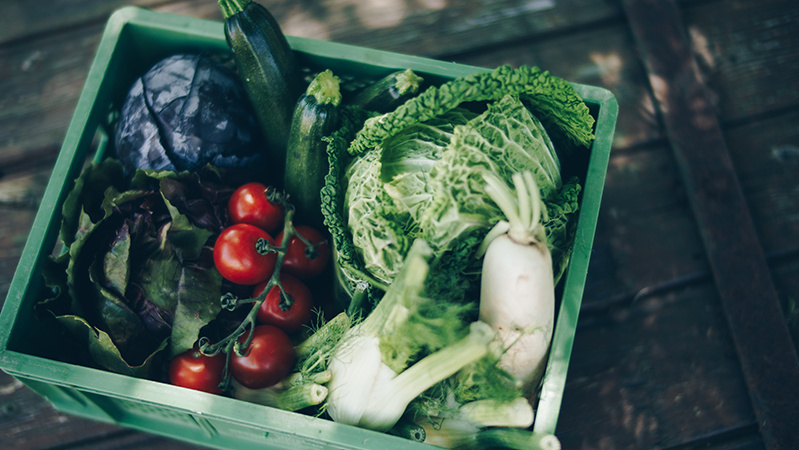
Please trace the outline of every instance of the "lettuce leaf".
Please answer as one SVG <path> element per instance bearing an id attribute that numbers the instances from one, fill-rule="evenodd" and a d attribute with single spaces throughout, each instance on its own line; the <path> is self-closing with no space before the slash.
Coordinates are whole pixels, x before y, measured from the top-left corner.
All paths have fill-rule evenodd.
<path id="1" fill-rule="evenodd" d="M 222 278 L 214 266 L 211 246 L 214 236 L 223 230 L 224 212 L 218 205 L 224 204 L 237 182 L 223 180 L 219 172 L 212 168 L 197 173 L 164 171 L 138 171 L 130 181 L 122 176 L 121 166 L 116 160 L 108 159 L 100 163 L 93 163 L 84 170 L 63 205 L 63 219 L 60 237 L 67 251 L 46 263 L 44 274 L 52 294 L 35 305 L 40 317 L 55 319 L 82 347 L 93 363 L 108 370 L 143 377 L 156 377 L 157 361 L 191 348 L 199 336 L 200 330 L 214 319 L 221 308 Z"/>

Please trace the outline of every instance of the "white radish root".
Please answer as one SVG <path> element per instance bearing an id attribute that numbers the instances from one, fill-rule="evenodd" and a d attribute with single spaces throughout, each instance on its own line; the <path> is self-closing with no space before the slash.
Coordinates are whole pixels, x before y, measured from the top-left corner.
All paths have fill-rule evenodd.
<path id="1" fill-rule="evenodd" d="M 513 175 L 516 195 L 500 180 L 491 174 L 486 174 L 487 191 L 509 221 L 499 223 L 489 235 L 483 246 L 485 253 L 482 270 L 481 293 L 479 317 L 497 331 L 506 350 L 499 362 L 500 367 L 513 375 L 524 392 L 530 393 L 537 385 L 543 375 L 553 331 L 555 302 L 554 281 L 551 256 L 546 244 L 541 218 L 545 213 L 537 186 L 530 173 Z"/>

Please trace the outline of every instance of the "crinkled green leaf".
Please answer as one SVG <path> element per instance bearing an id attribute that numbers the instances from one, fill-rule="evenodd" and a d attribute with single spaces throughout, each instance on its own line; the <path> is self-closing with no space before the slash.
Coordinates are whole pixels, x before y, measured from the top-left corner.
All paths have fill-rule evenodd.
<path id="1" fill-rule="evenodd" d="M 414 236 L 419 235 L 420 217 L 431 202 L 434 193 L 430 184 L 430 174 L 449 142 L 456 125 L 467 123 L 475 114 L 459 109 L 427 122 L 413 125 L 387 140 L 385 144 L 354 160 L 344 174 L 348 184 L 344 203 L 348 215 L 347 220 L 354 244 L 361 255 L 366 271 L 385 283 L 391 283 L 401 267 Z"/>
<path id="2" fill-rule="evenodd" d="M 430 177 L 430 189 L 435 193 L 421 220 L 422 236 L 436 248 L 445 249 L 461 237 L 475 228 L 487 230 L 504 217 L 499 209 L 485 192 L 484 172 L 494 173 L 508 183 L 515 172 L 532 171 L 541 190 L 542 198 L 548 198 L 560 190 L 561 184 L 559 160 L 541 123 L 528 111 L 517 97 L 508 95 L 495 103 L 489 104 L 486 111 L 465 125 L 456 127 L 449 145 L 432 171 Z"/>
<path id="3" fill-rule="evenodd" d="M 559 159 L 543 126 L 516 97 L 509 95 L 488 105 L 486 111 L 479 115 L 457 109 L 424 123 L 412 124 L 370 151 L 354 159 L 345 173 L 348 185 L 345 201 L 345 208 L 353 242 L 360 253 L 367 271 L 382 282 L 390 283 L 399 271 L 413 239 L 419 237 L 425 239 L 438 255 L 449 251 L 448 257 L 458 261 L 463 272 L 457 280 L 462 280 L 477 262 L 473 255 L 483 236 L 497 221 L 504 218 L 500 210 L 486 194 L 482 172 L 493 172 L 509 182 L 513 173 L 529 170 L 533 172 L 545 198 L 549 198 L 560 190 L 561 184 Z"/>
<path id="4" fill-rule="evenodd" d="M 412 125 L 386 140 L 381 147 L 383 151 L 380 160 L 381 180 L 385 183 L 383 187 L 394 201 L 394 205 L 401 211 L 409 213 L 415 223 L 418 223 L 422 211 L 427 207 L 433 196 L 429 174 L 451 140 L 456 125 L 464 125 L 477 114 L 458 108 L 440 117 L 434 118 L 426 122 Z"/>
<path id="5" fill-rule="evenodd" d="M 587 107 L 568 82 L 536 67 L 522 66 L 515 69 L 504 64 L 491 72 L 480 73 L 454 79 L 438 87 L 432 86 L 391 112 L 368 120 L 348 148 L 349 154 L 358 155 L 379 145 L 386 139 L 413 124 L 424 122 L 447 112 L 466 102 L 495 101 L 507 95 L 524 95 L 536 113 L 547 119 L 548 125 L 579 145 L 588 146 L 593 139 L 593 129 L 594 119 L 590 115 Z"/>
<path id="6" fill-rule="evenodd" d="M 324 224 L 330 233 L 333 244 L 335 265 L 342 270 L 337 270 L 340 282 L 352 292 L 360 290 L 367 299 L 374 300 L 377 296 L 374 289 L 366 281 L 364 265 L 359 253 L 352 240 L 352 234 L 347 223 L 347 215 L 343 213 L 347 186 L 345 172 L 351 159 L 347 151 L 347 147 L 369 113 L 360 108 L 345 105 L 341 111 L 341 127 L 325 138 L 329 165 L 329 172 L 325 176 L 325 184 L 321 190 L 321 210 L 324 217 Z M 341 302 L 342 309 L 349 310 L 351 305 L 346 294 L 337 293 L 336 299 Z M 369 300 L 369 304 L 376 303 Z"/>
<path id="7" fill-rule="evenodd" d="M 564 183 L 561 191 L 549 199 L 544 201 L 548 217 L 543 223 L 545 227 L 547 245 L 553 261 L 553 269 L 555 284 L 560 280 L 568 264 L 572 252 L 576 222 L 574 219 L 579 209 L 579 199 L 582 188 L 577 177 L 573 177 Z"/>
<path id="8" fill-rule="evenodd" d="M 353 163 L 348 169 L 349 187 L 346 192 L 347 218 L 354 246 L 358 250 L 366 270 L 376 278 L 387 283 L 391 281 L 398 271 L 411 244 L 409 234 L 414 225 L 410 215 L 395 207 L 392 198 L 384 189 L 380 176 L 381 163 L 380 162 L 381 152 L 379 148 Z"/>

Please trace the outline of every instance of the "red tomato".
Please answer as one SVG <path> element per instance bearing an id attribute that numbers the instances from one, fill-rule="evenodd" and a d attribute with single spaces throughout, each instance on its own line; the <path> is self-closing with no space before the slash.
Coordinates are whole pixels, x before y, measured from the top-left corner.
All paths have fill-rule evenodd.
<path id="1" fill-rule="evenodd" d="M 261 255 L 256 249 L 256 244 L 259 239 L 263 239 L 270 244 L 274 244 L 273 238 L 265 231 L 255 226 L 248 224 L 235 224 L 222 231 L 216 241 L 213 252 L 214 260 L 217 269 L 223 277 L 234 283 L 242 285 L 252 285 L 262 282 L 271 276 L 274 270 L 277 254 L 272 252 Z"/>
<path id="2" fill-rule="evenodd" d="M 231 352 L 229 367 L 232 376 L 240 384 L 251 389 L 260 389 L 272 386 L 284 379 L 291 373 L 296 359 L 296 352 L 287 334 L 275 326 L 269 325 L 259 325 L 254 328 L 251 344 L 242 352 L 245 356 L 239 356 Z M 244 342 L 248 333 L 244 333 L 239 342 Z"/>
<path id="3" fill-rule="evenodd" d="M 296 234 L 290 238 L 282 266 L 282 270 L 301 279 L 310 279 L 320 274 L 326 267 L 330 258 L 330 247 L 329 243 L 319 231 L 312 227 L 304 225 L 295 226 L 296 233 L 302 236 L 312 244 L 309 248 Z M 283 232 L 281 232 L 276 239 L 277 243 L 282 243 L 283 237 Z"/>
<path id="4" fill-rule="evenodd" d="M 309 322 L 312 316 L 313 299 L 311 291 L 303 282 L 288 274 L 280 273 L 280 283 L 293 302 L 287 310 L 283 310 L 280 305 L 282 299 L 280 287 L 276 285 L 272 287 L 266 296 L 257 313 L 257 319 L 260 323 L 274 325 L 289 333 L 293 333 L 301 330 L 303 326 Z M 268 280 L 254 287 L 253 298 L 258 297 L 266 287 Z"/>
<path id="5" fill-rule="evenodd" d="M 232 223 L 247 223 L 258 227 L 270 233 L 273 233 L 280 229 L 283 224 L 284 218 L 284 211 L 281 203 L 272 203 L 267 196 L 268 189 L 265 185 L 256 182 L 252 182 L 240 186 L 232 195 L 228 203 L 228 207 L 229 217 Z"/>
<path id="6" fill-rule="evenodd" d="M 214 394 L 223 394 L 219 387 L 223 379 L 225 360 L 224 354 L 218 354 L 212 357 L 204 355 L 200 352 L 197 346 L 194 348 L 186 351 L 176 356 L 170 361 L 168 371 L 169 380 L 171 384 Z"/>

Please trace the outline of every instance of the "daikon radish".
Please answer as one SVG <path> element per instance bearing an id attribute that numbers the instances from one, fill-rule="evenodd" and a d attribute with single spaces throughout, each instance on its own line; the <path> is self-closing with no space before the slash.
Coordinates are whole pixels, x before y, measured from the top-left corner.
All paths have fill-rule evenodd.
<path id="1" fill-rule="evenodd" d="M 546 217 L 546 211 L 537 185 L 531 173 L 516 173 L 512 178 L 516 194 L 498 177 L 490 173 L 484 175 L 487 193 L 502 211 L 507 220 L 498 222 L 487 236 L 480 250 L 480 254 L 485 253 L 482 267 L 479 318 L 494 328 L 506 349 L 498 365 L 515 377 L 523 392 L 531 393 L 536 387 L 543 374 L 553 331 L 555 299 L 552 259 L 546 243 L 546 237 L 542 219 Z"/>

